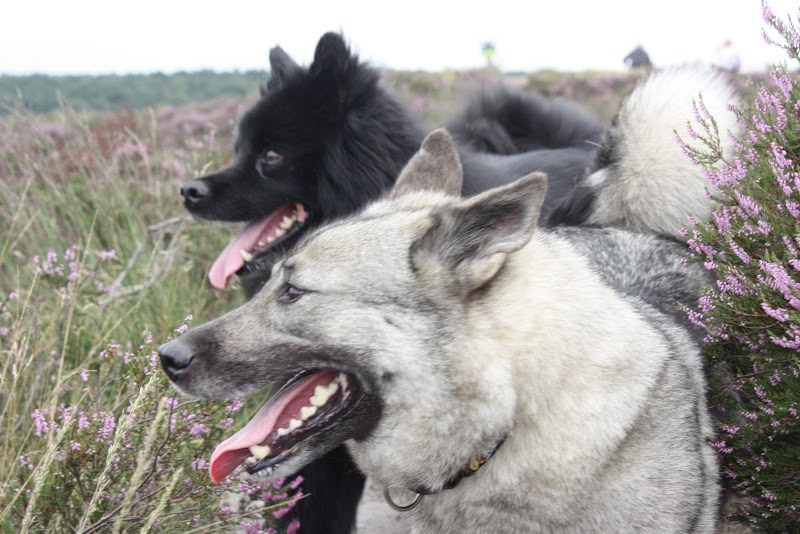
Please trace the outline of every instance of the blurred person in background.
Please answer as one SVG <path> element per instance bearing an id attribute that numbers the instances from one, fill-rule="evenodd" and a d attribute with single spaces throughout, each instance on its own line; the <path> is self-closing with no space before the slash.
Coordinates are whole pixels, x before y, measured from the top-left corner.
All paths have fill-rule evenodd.
<path id="1" fill-rule="evenodd" d="M 629 68 L 637 68 L 650 69 L 652 66 L 649 56 L 641 45 L 637 45 L 635 49 L 628 54 L 624 59 L 625 65 Z"/>
<path id="2" fill-rule="evenodd" d="M 718 50 L 718 62 L 717 66 L 722 70 L 733 73 L 738 73 L 740 66 L 740 59 L 739 55 L 733 47 L 730 40 L 726 40 Z"/>

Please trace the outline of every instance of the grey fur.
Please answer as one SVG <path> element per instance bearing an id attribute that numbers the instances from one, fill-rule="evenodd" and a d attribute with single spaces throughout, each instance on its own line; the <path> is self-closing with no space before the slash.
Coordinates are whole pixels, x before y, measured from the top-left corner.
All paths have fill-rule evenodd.
<path id="1" fill-rule="evenodd" d="M 415 156 L 404 168 L 398 179 L 399 187 L 395 186 L 389 194 L 394 197 L 401 196 L 410 191 L 428 189 L 442 190 L 453 195 L 459 195 L 463 179 L 463 172 L 458 153 L 445 130 L 440 129 L 433 132 L 425 138 L 419 150 Z"/>
<path id="2" fill-rule="evenodd" d="M 706 440 L 714 436 L 705 401 L 705 385 L 698 348 L 686 328 L 676 321 L 675 298 L 691 299 L 697 286 L 696 270 L 681 272 L 676 262 L 683 247 L 673 241 L 617 229 L 541 230 L 536 225 L 547 181 L 539 174 L 465 200 L 434 189 L 436 174 L 404 173 L 396 187 L 404 192 L 373 204 L 361 213 L 317 230 L 277 265 L 264 289 L 243 307 L 193 330 L 161 350 L 194 354 L 190 364 L 175 381 L 187 393 L 215 398 L 258 390 L 268 381 L 283 380 L 304 369 L 331 368 L 349 373 L 367 392 L 356 413 L 299 445 L 299 452 L 269 475 L 286 476 L 344 440 L 360 468 L 382 487 L 433 489 L 408 516 L 415 533 L 643 532 L 662 533 L 713 533 L 719 493 L 717 460 Z M 507 442 L 483 468 L 451 489 L 437 491 L 469 460 L 510 431 Z M 437 139 L 408 168 L 435 168 L 449 176 L 457 172 L 440 132 Z M 291 302 L 284 296 L 288 285 L 305 291 Z"/>
<path id="3" fill-rule="evenodd" d="M 617 228 L 577 227 L 558 227 L 550 230 L 555 234 L 568 240 L 589 259 L 606 282 L 618 291 L 640 298 L 677 322 L 687 327 L 699 339 L 701 332 L 690 323 L 681 305 L 695 305 L 703 285 L 713 283 L 715 279 L 712 273 L 697 263 L 684 264 L 687 256 L 686 246 L 674 239 L 647 233 L 636 233 Z"/>

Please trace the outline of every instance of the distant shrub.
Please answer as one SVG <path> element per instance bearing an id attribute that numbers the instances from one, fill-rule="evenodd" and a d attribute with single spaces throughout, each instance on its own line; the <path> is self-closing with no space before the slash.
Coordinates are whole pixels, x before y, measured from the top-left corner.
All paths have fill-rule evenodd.
<path id="1" fill-rule="evenodd" d="M 165 105 L 184 105 L 199 101 L 205 101 L 224 96 L 239 97 L 257 93 L 259 85 L 268 78 L 267 71 L 226 72 L 222 73 L 206 70 L 193 72 L 178 72 L 168 75 L 161 73 L 117 75 L 83 75 L 53 76 L 38 74 L 23 76 L 0 75 L 0 115 L 5 115 L 7 106 L 13 105 L 20 97 L 26 107 L 35 113 L 46 113 L 60 108 L 62 99 L 66 99 L 75 108 L 84 111 L 96 110 L 111 111 L 126 108 L 135 109 Z"/>

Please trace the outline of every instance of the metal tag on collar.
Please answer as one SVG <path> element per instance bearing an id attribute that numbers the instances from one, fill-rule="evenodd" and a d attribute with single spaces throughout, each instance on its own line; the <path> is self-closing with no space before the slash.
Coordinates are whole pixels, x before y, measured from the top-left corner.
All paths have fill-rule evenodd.
<path id="1" fill-rule="evenodd" d="M 396 511 L 401 512 L 406 512 L 411 510 L 417 506 L 420 502 L 423 496 L 422 494 L 416 492 L 412 492 L 415 496 L 411 503 L 403 506 L 395 503 L 392 499 L 390 493 L 390 488 L 386 488 L 384 491 L 384 497 L 389 506 Z"/>

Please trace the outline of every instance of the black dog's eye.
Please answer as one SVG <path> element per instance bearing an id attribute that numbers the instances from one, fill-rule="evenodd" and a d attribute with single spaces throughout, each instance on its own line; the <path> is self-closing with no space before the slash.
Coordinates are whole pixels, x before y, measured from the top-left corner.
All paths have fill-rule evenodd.
<path id="1" fill-rule="evenodd" d="M 268 164 L 272 165 L 277 163 L 282 160 L 282 156 L 279 154 L 269 149 L 263 156 L 263 161 Z"/>
<path id="2" fill-rule="evenodd" d="M 287 283 L 279 297 L 280 301 L 289 303 L 294 302 L 300 298 L 305 292 L 305 290 L 300 289 Z"/>

